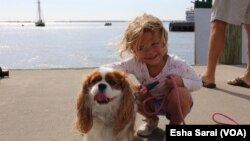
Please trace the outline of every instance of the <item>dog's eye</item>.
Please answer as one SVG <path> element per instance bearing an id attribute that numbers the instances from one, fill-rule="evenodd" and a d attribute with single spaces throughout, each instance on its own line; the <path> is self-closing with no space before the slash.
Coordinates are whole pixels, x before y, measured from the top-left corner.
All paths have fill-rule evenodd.
<path id="1" fill-rule="evenodd" d="M 95 79 L 94 79 L 90 82 L 93 84 L 97 83 L 98 81 Z"/>
<path id="2" fill-rule="evenodd" d="M 101 78 L 97 77 L 98 78 L 95 78 L 91 80 L 91 84 L 95 84 L 99 81 L 101 81 Z"/>
<path id="3" fill-rule="evenodd" d="M 107 81 L 111 86 L 116 85 L 116 81 L 109 79 L 111 80 L 107 80 Z"/>

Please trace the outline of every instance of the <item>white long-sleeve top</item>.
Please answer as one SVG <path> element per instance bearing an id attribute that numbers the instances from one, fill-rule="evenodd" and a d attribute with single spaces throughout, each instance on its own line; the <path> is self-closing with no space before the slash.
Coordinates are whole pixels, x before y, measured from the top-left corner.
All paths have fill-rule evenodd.
<path id="1" fill-rule="evenodd" d="M 124 61 L 119 62 L 112 64 L 105 65 L 104 67 L 110 67 L 118 69 L 121 69 L 127 72 L 135 75 L 135 76 L 142 85 L 150 83 L 155 81 L 159 81 L 162 82 L 156 86 L 153 90 L 152 90 L 148 92 L 152 95 L 159 94 L 165 94 L 168 89 L 166 85 L 165 86 L 164 81 L 160 81 L 162 79 L 167 77 L 168 75 L 173 74 L 180 76 L 183 80 L 184 86 L 191 92 L 200 89 L 202 86 L 202 82 L 200 78 L 192 67 L 192 66 L 188 65 L 185 61 L 174 55 L 169 55 L 169 56 L 166 63 L 164 67 L 158 75 L 152 78 L 149 74 L 146 64 L 142 62 L 135 58 L 130 58 Z"/>

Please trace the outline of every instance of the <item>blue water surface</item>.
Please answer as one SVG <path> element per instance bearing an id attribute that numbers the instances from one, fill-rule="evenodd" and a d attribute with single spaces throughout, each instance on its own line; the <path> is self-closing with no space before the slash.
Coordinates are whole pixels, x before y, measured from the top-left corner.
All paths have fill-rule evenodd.
<path id="1" fill-rule="evenodd" d="M 9 69 L 36 69 L 59 68 L 82 68 L 97 67 L 104 64 L 115 62 L 120 60 L 120 56 L 117 53 L 118 48 L 117 43 L 121 37 L 128 22 L 113 22 L 111 26 L 104 26 L 104 22 L 52 22 L 50 23 L 46 23 L 46 27 L 35 27 L 33 23 L 0 23 L 0 66 Z M 175 54 L 187 61 L 190 64 L 194 64 L 194 32 L 169 32 L 169 40 L 168 45 L 170 54 Z M 164 22 L 164 26 L 168 29 L 169 22 Z"/>

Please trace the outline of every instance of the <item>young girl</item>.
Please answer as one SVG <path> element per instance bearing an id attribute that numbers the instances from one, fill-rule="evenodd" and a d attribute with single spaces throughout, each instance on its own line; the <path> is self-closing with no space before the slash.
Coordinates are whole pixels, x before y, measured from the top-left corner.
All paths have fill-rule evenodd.
<path id="1" fill-rule="evenodd" d="M 167 44 L 168 38 L 168 34 L 161 21 L 152 15 L 144 14 L 135 18 L 128 26 L 121 41 L 120 53 L 129 52 L 133 57 L 118 63 L 106 65 L 110 67 L 122 69 L 127 72 L 133 74 L 138 79 L 142 86 L 157 81 L 161 82 L 151 90 L 145 90 L 145 88 L 140 90 L 139 101 L 141 101 L 138 109 L 139 113 L 145 116 L 144 124 L 139 127 L 137 131 L 137 135 L 146 137 L 150 135 L 155 128 L 156 130 L 159 119 L 157 115 L 165 115 L 170 120 L 170 124 L 181 124 L 188 113 L 189 113 L 193 103 L 190 92 L 197 90 L 202 86 L 201 80 L 192 67 L 188 65 L 178 57 L 173 55 L 168 54 Z M 153 99 L 145 103 L 142 102 L 150 96 L 162 95 L 163 94 L 168 96 Z M 158 114 L 147 114 L 154 112 L 162 103 L 165 98 L 165 102 L 161 110 Z M 179 98 L 174 89 L 174 85 L 172 78 L 175 80 L 179 94 Z"/>

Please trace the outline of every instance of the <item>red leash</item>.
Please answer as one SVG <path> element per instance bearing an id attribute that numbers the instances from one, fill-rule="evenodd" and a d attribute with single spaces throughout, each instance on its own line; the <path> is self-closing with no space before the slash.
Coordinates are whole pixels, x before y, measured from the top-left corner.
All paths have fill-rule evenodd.
<path id="1" fill-rule="evenodd" d="M 224 114 L 220 113 L 216 112 L 218 113 L 214 113 L 212 116 L 213 121 L 218 124 L 221 125 L 231 125 L 229 124 L 224 122 L 220 122 L 214 118 L 216 117 L 214 116 L 218 115 L 223 117 L 229 120 L 235 124 L 235 125 L 239 125 L 239 123 L 235 121 L 235 120 Z"/>
<path id="2" fill-rule="evenodd" d="M 145 114 L 150 115 L 150 116 L 159 114 L 160 111 L 163 107 L 168 96 L 167 94 L 163 94 L 161 95 L 151 96 L 146 99 L 142 102 L 143 112 L 144 110 Z M 161 104 L 154 112 L 150 112 L 146 111 L 145 106 L 148 101 L 153 99 L 157 99 L 155 98 L 159 98 L 163 99 L 162 103 Z M 174 88 L 173 88 L 175 91 L 177 95 L 178 103 L 178 110 L 183 122 L 184 125 L 185 123 L 184 118 L 181 107 L 181 102 L 180 104 L 181 99 L 178 89 L 178 87 L 173 77 L 169 76 L 167 77 L 171 79 L 173 84 L 174 84 Z M 148 91 L 152 89 L 161 82 L 165 80 L 165 79 L 157 81 L 156 81 L 146 85 L 141 89 L 143 89 Z"/>

